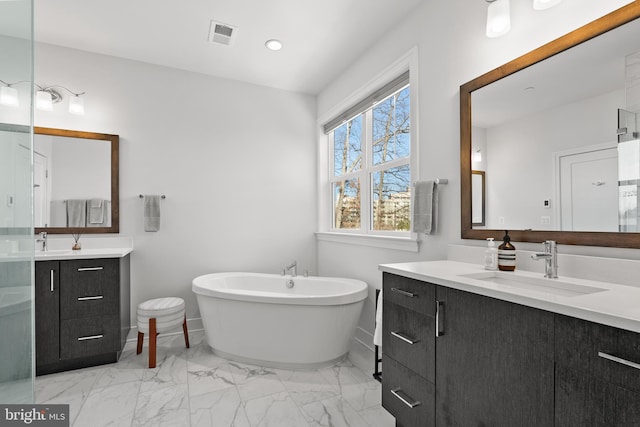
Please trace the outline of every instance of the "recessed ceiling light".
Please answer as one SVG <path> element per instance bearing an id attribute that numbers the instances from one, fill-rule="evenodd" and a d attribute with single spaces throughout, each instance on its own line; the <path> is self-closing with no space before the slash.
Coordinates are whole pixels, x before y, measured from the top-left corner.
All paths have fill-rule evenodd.
<path id="1" fill-rule="evenodd" d="M 282 42 L 276 39 L 271 39 L 265 42 L 265 46 L 270 50 L 276 51 L 281 49 L 283 47 Z"/>

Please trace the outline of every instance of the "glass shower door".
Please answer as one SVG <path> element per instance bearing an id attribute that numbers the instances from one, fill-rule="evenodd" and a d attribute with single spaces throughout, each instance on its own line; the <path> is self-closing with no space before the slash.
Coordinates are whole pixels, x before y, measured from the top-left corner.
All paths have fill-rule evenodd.
<path id="1" fill-rule="evenodd" d="M 0 51 L 2 55 L 0 62 L 0 404 L 33 403 L 34 361 L 33 292 L 34 238 L 33 234 L 32 133 L 33 45 L 32 26 L 32 2 L 28 0 L 0 1 Z"/>

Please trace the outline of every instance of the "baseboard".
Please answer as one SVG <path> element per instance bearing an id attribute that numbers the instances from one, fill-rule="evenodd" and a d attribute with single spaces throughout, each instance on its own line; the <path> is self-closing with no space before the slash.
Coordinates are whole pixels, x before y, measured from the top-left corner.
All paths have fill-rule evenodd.
<path id="1" fill-rule="evenodd" d="M 372 352 L 374 351 L 373 344 L 373 334 L 366 330 L 358 326 L 354 335 L 354 340 L 361 344 Z"/>

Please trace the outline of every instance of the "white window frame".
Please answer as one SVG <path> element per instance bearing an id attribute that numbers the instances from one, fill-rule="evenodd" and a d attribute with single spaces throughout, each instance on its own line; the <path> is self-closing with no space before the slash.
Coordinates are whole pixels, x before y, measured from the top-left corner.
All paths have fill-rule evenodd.
<path id="1" fill-rule="evenodd" d="M 330 241 L 418 252 L 418 235 L 410 231 L 384 231 L 371 229 L 373 211 L 371 188 L 372 173 L 406 164 L 406 158 L 396 159 L 374 166 L 372 162 L 371 147 L 367 147 L 367 134 L 372 130 L 364 125 L 362 131 L 363 151 L 362 166 L 359 171 L 334 177 L 333 147 L 332 132 L 328 135 L 324 134 L 321 127 L 328 121 L 409 69 L 410 110 L 411 130 L 410 138 L 411 152 L 409 162 L 412 185 L 419 177 L 417 161 L 418 157 L 418 70 L 417 66 L 418 62 L 417 48 L 413 48 L 381 73 L 324 115 L 318 121 L 319 143 L 318 147 L 319 171 L 318 189 L 319 197 L 319 230 L 316 234 L 318 240 Z M 360 178 L 361 192 L 361 223 L 359 229 L 333 229 L 334 213 L 334 198 L 332 185 L 335 182 L 356 177 Z M 371 118 L 373 110 L 369 109 L 364 114 Z"/>

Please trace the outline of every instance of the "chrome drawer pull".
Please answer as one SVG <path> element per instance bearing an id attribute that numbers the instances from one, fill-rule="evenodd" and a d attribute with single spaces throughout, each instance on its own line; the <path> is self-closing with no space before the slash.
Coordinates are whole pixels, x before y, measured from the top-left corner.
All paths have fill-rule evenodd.
<path id="1" fill-rule="evenodd" d="M 393 336 L 407 343 L 412 345 L 418 342 L 419 342 L 419 340 L 415 340 L 405 335 L 400 332 L 396 332 L 392 331 L 391 334 Z"/>
<path id="2" fill-rule="evenodd" d="M 404 296 L 406 296 L 412 298 L 416 296 L 416 294 L 400 289 L 396 288 L 391 288 L 391 291 L 395 292 Z"/>
<path id="3" fill-rule="evenodd" d="M 99 339 L 103 338 L 103 335 L 101 334 L 99 335 L 87 336 L 83 337 L 79 337 L 78 340 L 78 341 L 82 341 L 89 340 Z"/>
<path id="4" fill-rule="evenodd" d="M 77 300 L 79 301 L 96 300 L 103 299 L 103 296 L 101 295 L 97 296 L 96 296 L 78 297 Z"/>
<path id="5" fill-rule="evenodd" d="M 50 292 L 54 292 L 54 271 L 56 271 L 52 269 L 51 271 L 50 269 Z"/>
<path id="6" fill-rule="evenodd" d="M 421 405 L 421 402 L 417 401 L 416 401 L 409 396 L 400 388 L 396 388 L 390 390 L 391 393 L 406 405 L 411 408 Z"/>
<path id="7" fill-rule="evenodd" d="M 83 268 L 78 268 L 77 270 L 78 272 L 89 271 L 96 271 L 103 270 L 103 267 L 87 267 Z"/>
<path id="8" fill-rule="evenodd" d="M 623 359 L 606 353 L 600 352 L 598 352 L 598 356 L 603 358 L 609 360 L 640 370 L 640 364 Z"/>
<path id="9" fill-rule="evenodd" d="M 444 335 L 443 324 L 441 317 L 443 315 L 444 309 L 444 302 L 442 301 L 436 301 L 435 325 L 435 337 L 439 337 Z"/>

